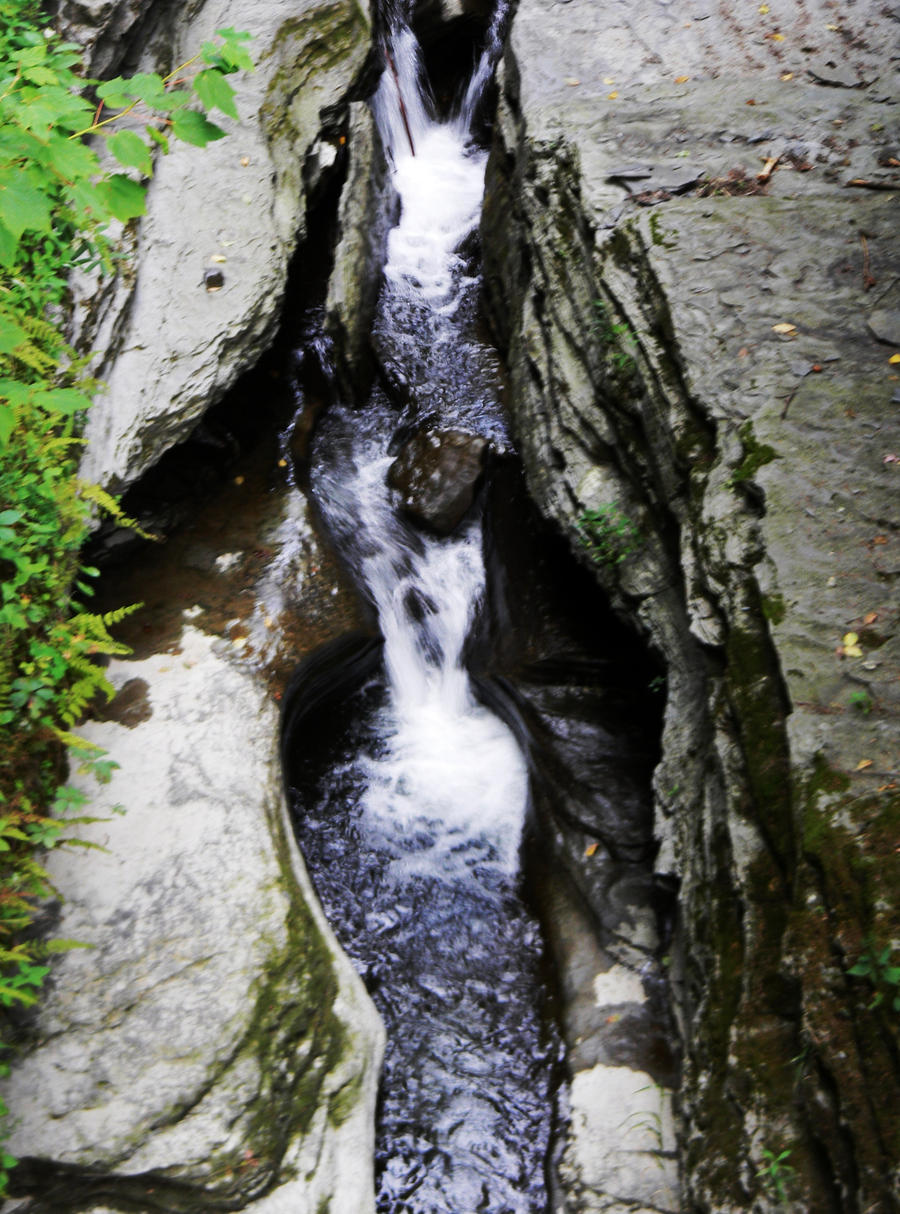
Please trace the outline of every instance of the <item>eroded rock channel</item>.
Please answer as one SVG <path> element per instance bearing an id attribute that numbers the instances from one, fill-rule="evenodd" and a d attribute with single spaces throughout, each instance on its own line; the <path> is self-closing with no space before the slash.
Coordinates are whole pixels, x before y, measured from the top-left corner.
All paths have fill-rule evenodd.
<path id="1" fill-rule="evenodd" d="M 490 103 L 466 126 L 490 70 L 499 27 L 480 5 L 418 5 L 412 17 L 436 101 L 420 107 L 413 37 L 403 21 L 343 2 L 253 6 L 222 0 L 187 6 L 61 4 L 61 20 L 95 52 L 95 72 L 174 63 L 221 24 L 254 29 L 259 69 L 239 98 L 248 121 L 201 157 L 175 155 L 160 166 L 134 246 L 137 272 L 75 302 L 82 343 L 106 349 L 109 390 L 91 410 L 85 473 L 140 500 L 201 450 L 227 474 L 207 506 L 192 505 L 161 552 L 141 554 L 112 600 L 150 600 L 125 632 L 136 653 L 109 668 L 120 695 L 84 732 L 120 761 L 86 836 L 106 849 L 89 860 L 52 854 L 55 932 L 96 946 L 62 957 L 7 1087 L 15 1112 L 15 1208 L 35 1214 L 251 1209 L 257 1214 L 399 1211 L 843 1211 L 896 1210 L 900 1127 L 896 1106 L 897 709 L 896 324 L 896 14 L 860 1 L 846 17 L 812 0 L 779 17 L 774 6 L 589 5 L 520 0 Z M 273 343 L 290 258 L 309 309 L 284 321 L 286 362 L 263 362 L 220 416 L 212 408 Z M 248 441 L 276 385 L 297 414 L 287 434 Z M 291 830 L 295 826 L 343 950 L 321 912 Z M 385 1025 L 389 1035 L 376 1130 L 376 1096 Z M 224 282 L 207 293 L 203 271 L 215 264 Z"/>
<path id="2" fill-rule="evenodd" d="M 372 324 L 378 376 L 366 399 L 337 400 L 317 424 L 310 460 L 311 490 L 329 533 L 375 614 L 380 640 L 345 638 L 308 658 L 286 694 L 284 749 L 299 840 L 324 907 L 385 1020 L 387 1040 L 376 1141 L 376 1207 L 387 1211 L 538 1211 L 598 1185 L 585 1160 L 597 1147 L 595 1120 L 606 1118 L 605 1159 L 629 1137 L 630 1169 L 610 1163 L 608 1184 L 662 1207 L 674 1199 L 674 1174 L 666 1176 L 667 1090 L 674 1076 L 660 1013 L 647 992 L 659 992 L 649 782 L 654 760 L 653 734 L 649 666 L 588 592 L 574 562 L 553 549 L 523 491 L 502 408 L 500 365 L 478 332 L 477 228 L 486 156 L 470 130 L 498 48 L 503 11 L 492 16 L 483 54 L 440 116 L 430 98 L 416 36 L 404 23 L 392 29 L 373 107 L 400 201 L 399 219 L 388 235 L 383 286 Z M 566 1086 L 560 1005 L 579 1077 L 623 1076 L 613 1099 Z M 651 1143 L 633 1100 L 640 1088 L 652 1089 L 660 1134 Z M 553 574 L 571 589 L 574 607 L 549 587 Z M 594 634 L 583 625 L 588 603 L 597 609 Z M 560 988 L 551 951 L 558 952 L 567 981 Z M 540 918 L 549 924 L 555 951 L 541 940 Z M 631 966 L 613 973 L 616 954 Z"/>

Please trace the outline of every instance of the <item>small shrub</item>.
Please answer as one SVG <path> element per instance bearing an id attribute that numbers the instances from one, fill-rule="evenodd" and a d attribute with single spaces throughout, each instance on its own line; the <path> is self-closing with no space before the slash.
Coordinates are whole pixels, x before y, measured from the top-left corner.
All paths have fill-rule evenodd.
<path id="1" fill-rule="evenodd" d="M 584 511 L 577 521 L 579 540 L 596 563 L 604 565 L 617 565 L 638 550 L 643 542 L 643 538 L 637 526 L 622 512 L 617 503 L 608 503 L 596 509 Z"/>
<path id="2" fill-rule="evenodd" d="M 851 976 L 866 979 L 875 992 L 868 1006 L 871 1011 L 887 1001 L 894 1012 L 900 1012 L 900 966 L 891 964 L 892 954 L 894 950 L 892 944 L 877 950 L 873 942 L 869 942 L 867 949 L 861 954 L 857 963 L 846 971 Z"/>
<path id="3" fill-rule="evenodd" d="M 762 1154 L 765 1164 L 757 1171 L 757 1177 L 761 1180 L 769 1198 L 782 1205 L 787 1203 L 789 1199 L 789 1190 L 795 1175 L 795 1170 L 787 1161 L 791 1154 L 791 1149 L 786 1149 L 776 1153 L 767 1149 L 763 1149 Z"/>

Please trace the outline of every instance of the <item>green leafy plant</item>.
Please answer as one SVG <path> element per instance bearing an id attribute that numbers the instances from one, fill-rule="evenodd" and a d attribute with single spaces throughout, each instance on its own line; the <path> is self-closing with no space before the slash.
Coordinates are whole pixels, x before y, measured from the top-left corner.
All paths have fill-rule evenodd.
<path id="1" fill-rule="evenodd" d="M 764 1164 L 756 1173 L 757 1178 L 761 1180 L 769 1198 L 780 1204 L 786 1204 L 789 1199 L 789 1190 L 794 1180 L 795 1170 L 787 1161 L 791 1154 L 791 1149 L 786 1149 L 776 1152 L 763 1148 L 762 1153 Z"/>
<path id="2" fill-rule="evenodd" d="M 615 367 L 622 371 L 630 370 L 634 365 L 634 356 L 637 346 L 636 338 L 630 326 L 625 322 L 618 322 L 611 319 L 605 302 L 601 300 L 594 300 L 595 315 L 594 326 L 604 344 L 608 348 L 610 357 Z"/>
<path id="3" fill-rule="evenodd" d="M 643 537 L 635 524 L 622 512 L 617 503 L 607 503 L 598 508 L 584 511 L 576 523 L 580 541 L 596 564 L 617 565 L 638 550 L 643 542 Z"/>
<path id="4" fill-rule="evenodd" d="M 128 652 L 108 631 L 134 607 L 99 614 L 86 608 L 98 570 L 81 564 L 80 552 L 96 508 L 128 523 L 114 498 L 77 477 L 83 417 L 99 387 L 88 371 L 90 355 L 77 353 L 65 338 L 70 273 L 76 268 L 108 274 L 119 261 L 113 222 L 129 224 L 145 212 L 145 180 L 173 138 L 201 147 L 226 134 L 206 116 L 213 108 L 234 119 L 238 117 L 229 75 L 252 66 L 245 44 L 250 35 L 228 28 L 165 77 L 153 72 L 101 82 L 84 79 L 80 49 L 58 38 L 36 0 L 0 0 L 0 584 L 0 1010 L 32 1005 L 47 974 L 49 956 L 73 942 L 37 940 L 31 927 L 38 902 L 55 892 L 40 858 L 58 845 L 85 846 L 70 831 L 92 820 L 84 815 L 85 794 L 66 783 L 67 749 L 79 771 L 107 781 L 116 763 L 72 731 L 94 698 L 113 694 L 101 663 L 108 656 Z M 0 1196 L 12 1163 L 0 1130 Z"/>
<path id="5" fill-rule="evenodd" d="M 879 949 L 870 941 L 866 950 L 860 956 L 856 964 L 847 970 L 848 975 L 865 979 L 874 989 L 874 995 L 868 1006 L 871 1011 L 887 1001 L 894 1012 L 900 1012 L 900 965 L 891 964 L 891 960 L 894 949 L 891 944 Z"/>
<path id="6" fill-rule="evenodd" d="M 864 715 L 868 715 L 872 712 L 873 702 L 871 697 L 865 690 L 853 690 L 849 696 L 849 704 L 856 710 Z"/>

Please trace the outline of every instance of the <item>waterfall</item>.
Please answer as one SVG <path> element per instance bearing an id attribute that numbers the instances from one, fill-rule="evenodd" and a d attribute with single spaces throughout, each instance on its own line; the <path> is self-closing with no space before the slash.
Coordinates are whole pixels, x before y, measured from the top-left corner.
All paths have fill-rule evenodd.
<path id="1" fill-rule="evenodd" d="M 475 699 L 464 664 L 465 645 L 485 590 L 481 522 L 477 505 L 452 535 L 438 539 L 406 520 L 387 481 L 397 436 L 426 426 L 468 430 L 499 444 L 506 441 L 492 354 L 471 335 L 479 281 L 462 248 L 479 221 L 486 155 L 473 144 L 467 128 L 493 64 L 487 47 L 455 116 L 443 123 L 433 119 L 416 39 L 402 24 L 387 39 L 385 68 L 373 104 L 402 204 L 399 221 L 391 233 L 375 329 L 380 357 L 407 397 L 401 412 L 380 386 L 361 409 L 336 404 L 321 422 L 313 452 L 310 482 L 328 527 L 377 613 L 384 644 L 384 687 L 365 686 L 352 710 L 353 738 L 320 782 L 317 807 L 303 810 L 299 831 L 324 904 L 389 1026 L 378 1155 L 378 1210 L 407 1214 L 466 1214 L 477 1209 L 531 1214 L 547 1206 L 544 1177 L 553 1103 L 550 1072 L 557 1048 L 539 1009 L 541 943 L 536 924 L 518 896 L 518 863 L 528 790 L 526 765 L 510 729 Z"/>

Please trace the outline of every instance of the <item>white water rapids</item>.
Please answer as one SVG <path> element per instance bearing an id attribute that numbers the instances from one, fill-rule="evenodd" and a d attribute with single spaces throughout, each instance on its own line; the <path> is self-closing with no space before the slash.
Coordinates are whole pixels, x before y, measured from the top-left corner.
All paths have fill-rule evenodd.
<path id="1" fill-rule="evenodd" d="M 346 533 L 352 517 L 352 544 L 361 550 L 361 574 L 375 604 L 384 640 L 390 696 L 382 724 L 387 750 L 369 764 L 366 802 L 372 826 L 392 836 L 403 856 L 399 869 L 422 868 L 451 880 L 465 865 L 492 863 L 507 873 L 515 872 L 527 791 L 526 765 L 508 727 L 475 701 L 463 663 L 463 647 L 484 588 L 480 522 L 474 517 L 453 537 L 437 539 L 412 530 L 397 515 L 385 478 L 393 457 L 384 450 L 391 436 L 376 405 L 354 423 L 356 434 L 350 465 L 332 475 L 332 491 L 339 497 L 339 510 L 327 507 L 332 524 Z M 453 318 L 473 284 L 457 250 L 479 221 L 486 154 L 470 145 L 465 111 L 451 122 L 438 123 L 428 117 L 419 81 L 415 37 L 407 30 L 396 36 L 392 56 L 405 98 L 406 124 L 400 111 L 398 86 L 391 72 L 384 72 L 374 108 L 394 169 L 394 181 L 401 200 L 400 221 L 390 234 L 385 278 L 391 321 L 411 317 L 416 331 L 406 337 L 428 342 L 428 358 L 454 357 Z M 466 400 L 440 423 L 449 427 L 466 421 L 472 401 Z M 502 426 L 497 416 L 488 428 L 495 433 Z M 408 848 L 412 839 L 420 841 L 411 855 Z M 416 151 L 412 155 L 407 125 Z"/>
<path id="2" fill-rule="evenodd" d="M 463 429 L 506 443 L 493 352 L 473 335 L 479 280 L 466 247 L 478 223 L 486 155 L 472 144 L 467 127 L 478 98 L 471 84 L 457 115 L 441 124 L 429 116 L 413 35 L 403 28 L 394 38 L 374 106 L 401 200 L 401 216 L 390 237 L 374 338 L 394 399 L 378 384 L 363 406 L 332 405 L 318 427 L 311 469 L 312 489 L 337 545 L 375 609 L 384 643 L 384 678 L 374 677 L 342 708 L 348 732 L 298 801 L 298 832 L 323 904 L 384 1018 L 388 1031 L 377 1139 L 377 1208 L 380 1214 L 534 1214 L 547 1208 L 545 1173 L 554 1103 L 555 1030 L 543 1019 L 542 946 L 537 924 L 520 897 L 519 862 L 528 789 L 526 763 L 508 726 L 477 702 L 465 668 L 466 645 L 486 593 L 479 503 L 451 536 L 438 539 L 405 520 L 386 474 L 403 439 L 423 428 Z"/>

